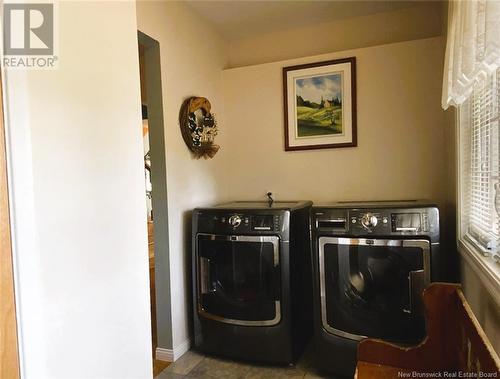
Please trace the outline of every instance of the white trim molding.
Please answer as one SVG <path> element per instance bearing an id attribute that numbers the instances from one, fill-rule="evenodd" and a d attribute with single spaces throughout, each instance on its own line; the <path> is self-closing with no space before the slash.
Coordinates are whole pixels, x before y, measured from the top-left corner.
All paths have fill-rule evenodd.
<path id="1" fill-rule="evenodd" d="M 189 350 L 190 346 L 190 340 L 188 339 L 183 342 L 172 349 L 167 349 L 158 347 L 156 350 L 156 359 L 168 362 L 174 362 L 177 360 Z"/>
<path id="2" fill-rule="evenodd" d="M 490 257 L 483 257 L 477 252 L 476 252 L 474 247 L 466 241 L 459 239 L 458 246 L 460 254 L 472 269 L 486 288 L 491 296 L 498 306 L 500 306 L 500 276 L 498 272 L 498 268 L 493 266 L 498 264 Z"/>
<path id="3" fill-rule="evenodd" d="M 167 362 L 173 362 L 173 358 L 174 354 L 173 353 L 173 349 L 166 349 L 158 347 L 156 349 L 155 359 Z"/>

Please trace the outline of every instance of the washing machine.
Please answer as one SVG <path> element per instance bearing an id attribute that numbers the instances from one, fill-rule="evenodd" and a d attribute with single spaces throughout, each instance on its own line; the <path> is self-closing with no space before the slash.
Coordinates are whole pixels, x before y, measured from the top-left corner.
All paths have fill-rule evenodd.
<path id="1" fill-rule="evenodd" d="M 206 208 L 195 209 L 193 213 L 192 256 L 193 312 L 193 332 L 194 348 L 201 352 L 231 358 L 278 364 L 293 364 L 301 354 L 312 333 L 312 278 L 310 242 L 310 215 L 311 201 L 295 202 L 237 202 Z"/>
<path id="2" fill-rule="evenodd" d="M 355 370 L 357 346 L 360 340 L 367 337 L 377 338 L 401 344 L 416 344 L 425 337 L 425 326 L 422 293 L 429 283 L 439 278 L 439 211 L 435 205 L 414 201 L 391 202 L 337 203 L 313 207 L 311 212 L 313 252 L 314 332 L 313 345 L 315 364 L 321 370 L 342 376 L 352 377 Z"/>

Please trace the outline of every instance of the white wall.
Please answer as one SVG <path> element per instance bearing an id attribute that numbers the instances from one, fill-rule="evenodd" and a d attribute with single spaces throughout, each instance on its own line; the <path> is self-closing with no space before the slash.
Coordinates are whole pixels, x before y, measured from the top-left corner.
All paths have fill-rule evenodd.
<path id="1" fill-rule="evenodd" d="M 440 107 L 441 82 L 444 51 L 444 40 L 440 37 L 397 43 L 252 66 L 224 70 L 225 123 L 228 142 L 221 157 L 223 169 L 217 179 L 228 198 L 253 199 L 262 196 L 266 190 L 272 190 L 278 199 L 310 199 L 314 201 L 400 199 L 425 198 L 441 203 L 446 193 L 446 185 L 442 182 L 446 172 L 445 131 L 444 113 Z M 358 147 L 350 148 L 289 152 L 284 152 L 284 126 L 282 88 L 282 67 L 287 66 L 351 56 L 357 58 L 357 85 Z"/>
<path id="2" fill-rule="evenodd" d="M 5 73 L 6 104 L 15 267 L 23 379 L 63 378 L 152 378 L 145 192 L 143 165 L 139 78 L 135 8 L 134 2 L 59 2 L 59 69 L 51 71 L 9 71 Z"/>
<path id="3" fill-rule="evenodd" d="M 218 121 L 221 132 L 216 141 L 224 147 L 226 139 L 226 125 L 223 120 L 222 83 L 222 70 L 226 63 L 226 43 L 209 25 L 198 17 L 185 5 L 179 2 L 138 1 L 137 6 L 138 29 L 159 42 L 161 58 L 167 174 L 170 251 L 170 259 L 173 343 L 174 354 L 185 348 L 189 338 L 188 320 L 192 311 L 189 301 L 191 287 L 188 262 L 191 253 L 189 244 L 190 230 L 190 213 L 194 207 L 216 203 L 221 190 L 216 180 L 216 173 L 219 169 L 219 154 L 212 160 L 195 160 L 182 139 L 178 121 L 179 109 L 184 99 L 191 96 L 202 96 L 208 98 Z M 171 346 L 158 346 L 163 349 Z"/>

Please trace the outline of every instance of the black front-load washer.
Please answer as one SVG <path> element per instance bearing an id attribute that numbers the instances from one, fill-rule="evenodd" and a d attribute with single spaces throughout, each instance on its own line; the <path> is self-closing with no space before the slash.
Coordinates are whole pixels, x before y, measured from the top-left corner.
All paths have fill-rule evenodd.
<path id="1" fill-rule="evenodd" d="M 390 202 L 336 203 L 312 208 L 314 318 L 313 357 L 318 368 L 339 375 L 352 377 L 355 369 L 358 342 L 367 337 L 378 338 L 397 343 L 415 344 L 425 337 L 425 323 L 421 296 L 424 289 L 431 281 L 439 280 L 439 212 L 436 206 L 416 201 Z"/>
<path id="2" fill-rule="evenodd" d="M 302 352 L 308 339 L 312 333 L 312 300 L 309 227 L 311 202 L 235 202 L 214 207 L 195 209 L 193 213 L 193 253 L 192 266 L 193 288 L 193 316 L 194 348 L 202 352 L 232 358 L 280 364 L 293 364 Z"/>

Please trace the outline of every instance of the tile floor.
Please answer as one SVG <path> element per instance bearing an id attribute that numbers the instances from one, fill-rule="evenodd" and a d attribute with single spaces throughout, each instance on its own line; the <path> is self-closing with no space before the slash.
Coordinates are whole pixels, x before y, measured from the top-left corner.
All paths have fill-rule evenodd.
<path id="1" fill-rule="evenodd" d="M 155 379 L 270 379 L 293 378 L 315 379 L 328 378 L 335 379 L 334 377 L 325 375 L 318 372 L 310 365 L 307 352 L 294 367 L 280 367 L 260 365 L 234 361 L 210 356 L 206 356 L 193 351 L 187 351 L 182 357 L 159 374 Z"/>

